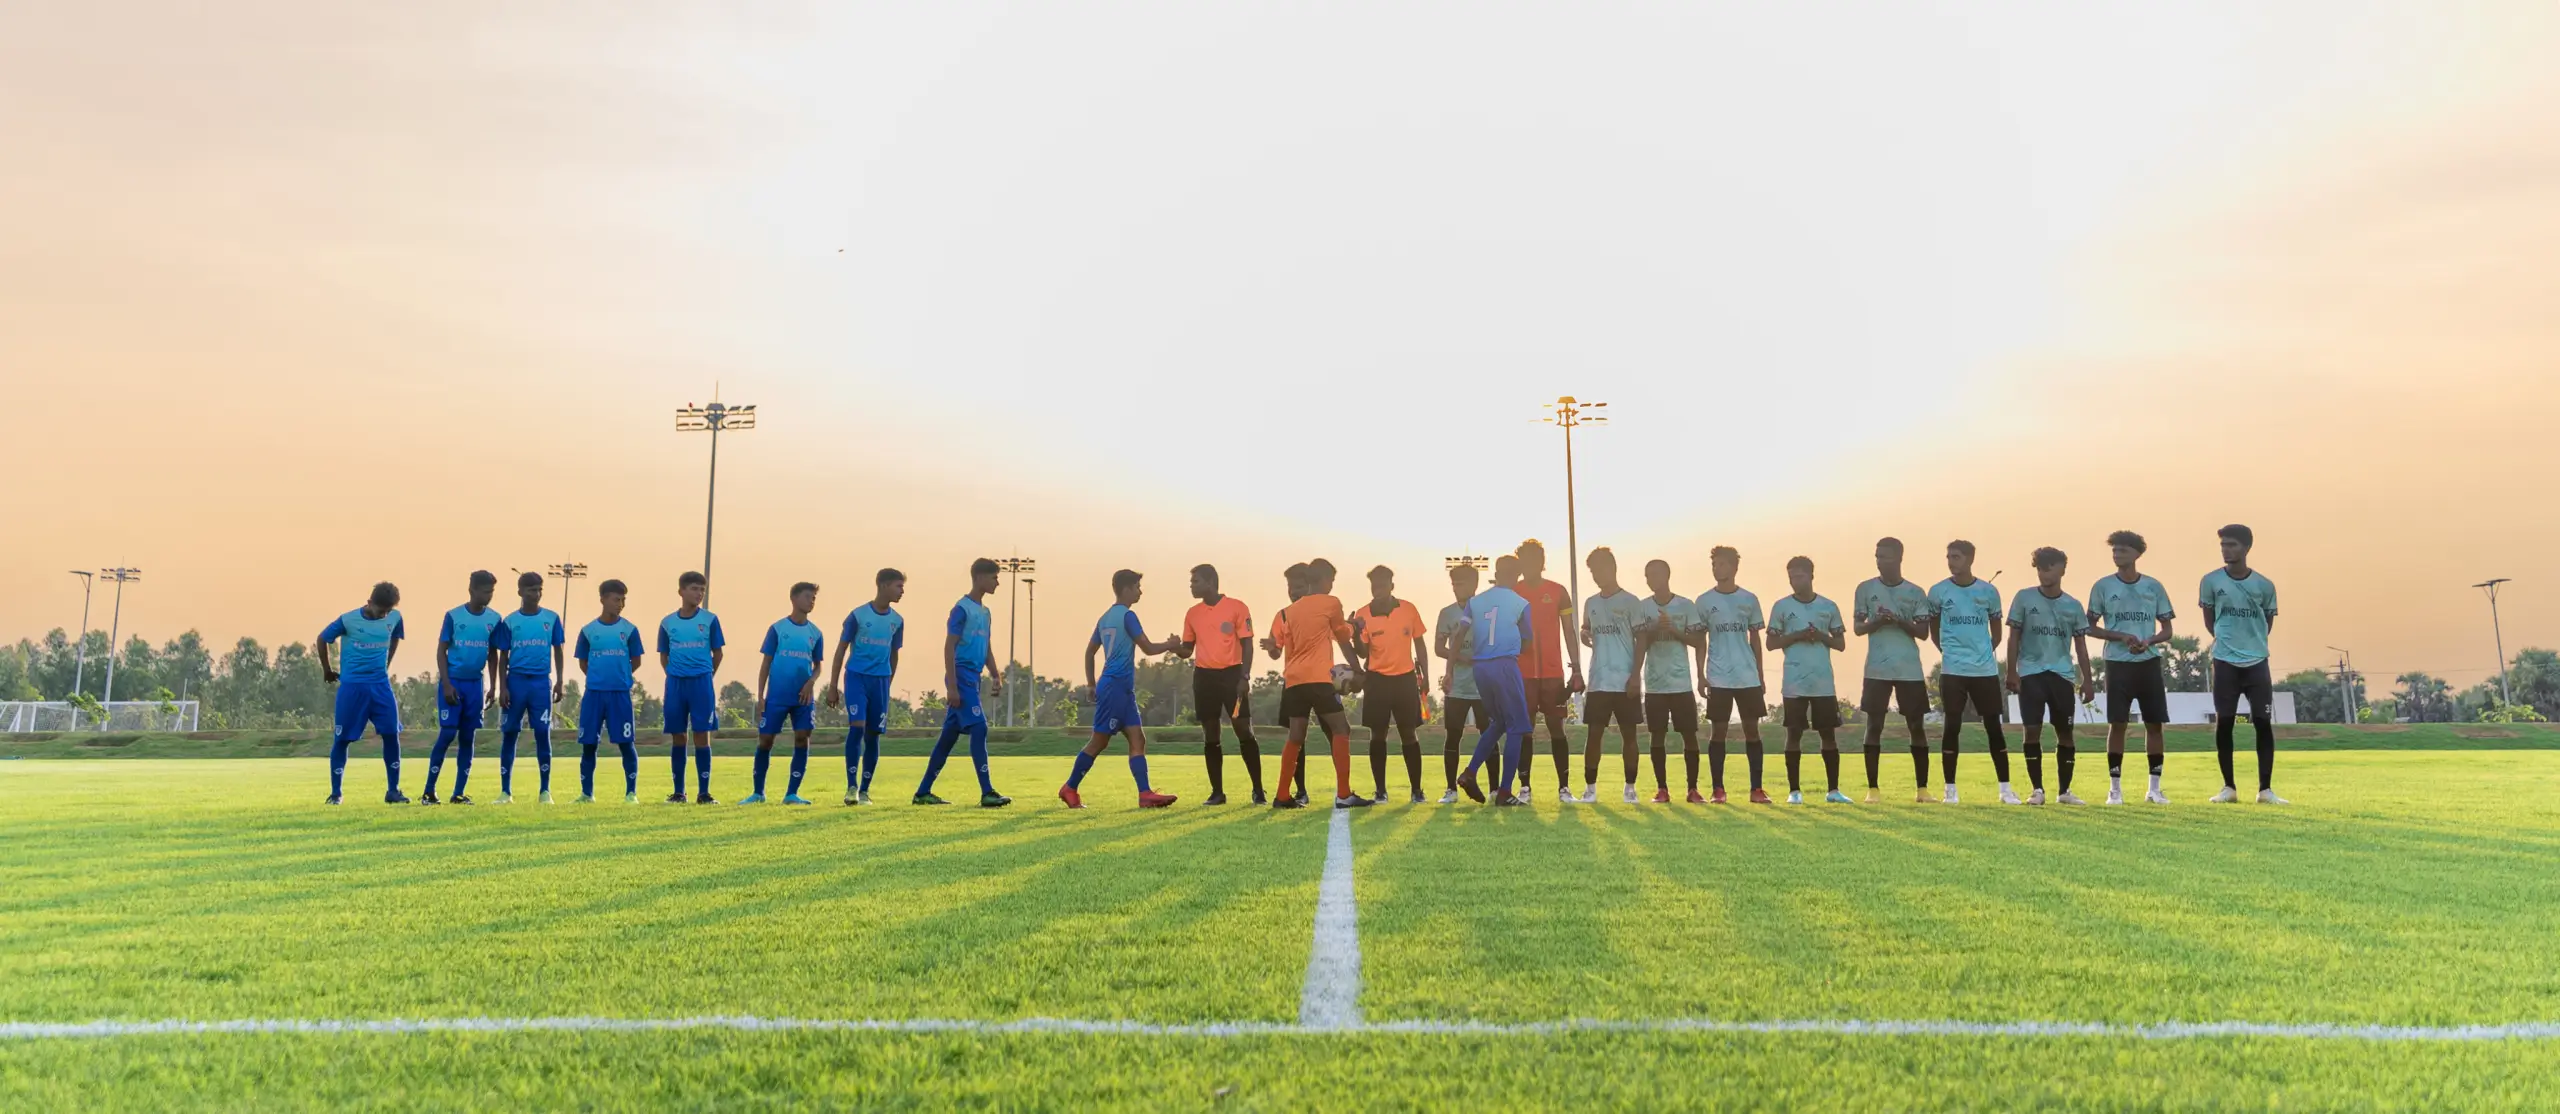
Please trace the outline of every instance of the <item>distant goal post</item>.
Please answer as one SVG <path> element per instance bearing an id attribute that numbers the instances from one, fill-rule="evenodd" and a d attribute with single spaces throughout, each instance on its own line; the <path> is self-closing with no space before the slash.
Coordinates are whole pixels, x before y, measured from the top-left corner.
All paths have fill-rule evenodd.
<path id="1" fill-rule="evenodd" d="M 104 704 L 104 719 L 71 703 L 56 701 L 0 701 L 0 734 L 83 731 L 131 732 L 150 731 L 196 732 L 200 727 L 200 705 L 198 701 L 117 701 Z"/>

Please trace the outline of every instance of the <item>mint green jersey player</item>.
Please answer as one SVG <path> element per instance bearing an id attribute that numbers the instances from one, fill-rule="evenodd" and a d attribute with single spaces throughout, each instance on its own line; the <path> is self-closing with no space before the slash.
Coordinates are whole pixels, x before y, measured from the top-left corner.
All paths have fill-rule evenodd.
<path id="1" fill-rule="evenodd" d="M 1737 587 L 1731 594 L 1711 588 L 1696 597 L 1696 607 L 1707 632 L 1707 685 L 1712 689 L 1752 690 L 1763 686 L 1753 654 L 1750 633 L 1766 627 L 1759 601 L 1751 591 Z"/>
<path id="2" fill-rule="evenodd" d="M 2160 582 L 2146 573 L 2129 583 L 2113 572 L 2096 581 L 2088 593 L 2087 612 L 2092 625 L 2103 622 L 2106 629 L 2142 638 L 2147 642 L 2157 634 L 2161 620 L 2176 618 L 2168 592 Z M 2104 643 L 2104 658 L 2109 661 L 2134 662 L 2152 660 L 2161 656 L 2160 648 L 2150 647 L 2139 653 L 2134 653 L 2122 643 L 2110 640 Z"/>
<path id="3" fill-rule="evenodd" d="M 1959 586 L 1949 577 L 1930 589 L 1927 599 L 1938 626 L 1937 640 L 1942 654 L 1941 671 L 1945 676 L 1996 677 L 2002 672 L 1996 658 L 1991 628 L 2002 621 L 2001 602 L 1997 589 L 1988 581 L 1976 578 L 1970 585 Z"/>
<path id="4" fill-rule="evenodd" d="M 1647 645 L 1643 657 L 1643 681 L 1647 694 L 1683 694 L 1694 692 L 1689 645 L 1670 637 L 1658 637 Z M 1683 636 L 1694 635 L 1701 627 L 1696 605 L 1687 598 L 1674 594 L 1666 604 L 1645 596 L 1639 599 L 1639 626 L 1665 625 L 1671 633 Z"/>
<path id="5" fill-rule="evenodd" d="M 1589 597 L 1584 614 L 1584 626 L 1592 637 L 1587 689 L 1599 692 L 1628 692 L 1634 679 L 1636 664 L 1634 631 L 1640 620 L 1642 599 L 1633 593 L 1623 589 L 1611 595 L 1595 594 Z"/>
<path id="6" fill-rule="evenodd" d="M 1889 623 L 1868 633 L 1864 676 L 1870 680 L 1917 682 L 1927 678 L 1916 639 L 1907 629 Z M 1889 609 L 1900 619 L 1925 621 L 1930 616 L 1928 592 L 1907 578 L 1894 585 L 1886 585 L 1881 578 L 1870 578 L 1858 586 L 1853 595 L 1853 615 L 1859 624 L 1869 623 L 1881 609 Z"/>
<path id="7" fill-rule="evenodd" d="M 1789 644 L 1783 648 L 1782 698 L 1836 696 L 1831 656 L 1833 652 L 1828 643 L 1809 641 Z M 1817 595 L 1812 602 L 1801 601 L 1791 594 L 1782 598 L 1769 609 L 1768 626 L 1773 635 L 1787 635 L 1812 630 L 1835 634 L 1845 631 L 1839 609 L 1830 599 Z"/>
<path id="8" fill-rule="evenodd" d="M 2217 568 L 2203 577 L 2200 587 L 2200 605 L 2212 614 L 2213 659 L 2239 666 L 2252 666 L 2266 661 L 2268 654 L 2268 637 L 2272 619 L 2277 612 L 2277 592 L 2270 579 L 2253 569 L 2246 579 L 2234 579 L 2226 569 Z"/>
<path id="9" fill-rule="evenodd" d="M 2039 587 L 2019 590 L 2012 599 L 2008 618 L 2018 640 L 2018 672 L 2021 677 L 2042 673 L 2055 673 L 2069 680 L 2077 680 L 2074 652 L 2077 637 L 2089 626 L 2084 607 L 2066 592 L 2047 598 Z"/>
<path id="10" fill-rule="evenodd" d="M 1435 637 L 1448 640 L 1453 651 L 1446 667 L 1449 698 L 1459 700 L 1479 700 L 1480 696 L 1475 679 L 1471 649 L 1472 635 L 1467 604 L 1454 602 L 1438 612 L 1435 625 Z"/>

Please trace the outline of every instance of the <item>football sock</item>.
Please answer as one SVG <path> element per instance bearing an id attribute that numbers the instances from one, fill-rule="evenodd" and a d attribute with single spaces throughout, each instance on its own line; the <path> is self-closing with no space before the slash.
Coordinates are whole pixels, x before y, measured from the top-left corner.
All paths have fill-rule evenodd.
<path id="1" fill-rule="evenodd" d="M 1384 729 L 1374 728 L 1370 730 L 1369 756 L 1376 796 L 1386 795 L 1387 734 Z"/>
<path id="2" fill-rule="evenodd" d="M 806 743 L 795 741 L 790 762 L 786 796 L 796 796 L 804 780 L 809 760 L 810 748 Z"/>
<path id="3" fill-rule="evenodd" d="M 1763 786 L 1764 753 L 1761 741 L 1755 738 L 1747 738 L 1745 744 L 1750 786 L 1754 790 L 1760 790 Z"/>
<path id="4" fill-rule="evenodd" d="M 685 790 L 687 749 L 683 737 L 679 735 L 669 735 L 672 793 L 681 793 Z"/>
<path id="5" fill-rule="evenodd" d="M 919 796 L 930 793 L 955 744 L 960 736 L 962 728 L 957 719 L 947 719 L 928 757 L 927 766 L 916 791 Z"/>
<path id="6" fill-rule="evenodd" d="M 1700 753 L 1695 741 L 1693 739 L 1685 741 L 1683 755 L 1687 790 L 1693 792 L 1697 791 L 1700 771 Z"/>
<path id="7" fill-rule="evenodd" d="M 1224 754 L 1216 724 L 1213 718 L 1204 728 L 1204 762 L 1212 796 L 1223 795 L 1223 772 Z"/>
<path id="8" fill-rule="evenodd" d="M 625 739 L 617 744 L 625 774 L 626 794 L 636 793 L 636 788 L 638 773 L 638 759 L 635 742 Z"/>
<path id="9" fill-rule="evenodd" d="M 1070 775 L 1065 784 L 1069 788 L 1078 788 L 1095 761 L 1096 755 L 1089 751 L 1079 750 L 1074 757 Z"/>
<path id="10" fill-rule="evenodd" d="M 1822 759 L 1825 771 L 1828 792 L 1837 792 L 1839 788 L 1840 768 L 1840 756 L 1836 749 L 1825 749 L 1822 753 Z"/>
<path id="11" fill-rule="evenodd" d="M 1240 722 L 1236 727 L 1238 750 L 1255 793 L 1262 793 L 1264 788 L 1258 741 Z"/>
<path id="12" fill-rule="evenodd" d="M 1791 793 L 1800 792 L 1800 764 L 1801 754 L 1799 750 L 1791 746 L 1784 752 L 1784 759 L 1788 788 Z"/>
<path id="13" fill-rule="evenodd" d="M 424 792 L 428 795 L 434 795 L 450 747 L 457 735 L 457 729 L 448 727 L 440 729 L 438 737 L 431 750 L 429 771 L 426 779 Z"/>
<path id="14" fill-rule="evenodd" d="M 2260 719 L 2254 723 L 2256 749 L 2259 771 L 2259 789 L 2263 792 L 2272 789 L 2272 770 L 2275 759 L 2275 739 L 2271 717 Z"/>
<path id="15" fill-rule="evenodd" d="M 1302 748 L 1299 742 L 1286 742 L 1284 746 L 1278 766 L 1275 797 L 1281 799 L 1290 798 L 1293 780 L 1296 775 Z"/>
<path id="16" fill-rule="evenodd" d="M 1417 735 L 1408 734 L 1403 737 L 1402 750 L 1410 790 L 1413 795 L 1418 796 L 1422 795 L 1422 758 L 1420 741 Z"/>
<path id="17" fill-rule="evenodd" d="M 1708 750 L 1709 765 L 1711 773 L 1712 788 L 1719 791 L 1725 788 L 1724 772 L 1727 755 L 1726 740 L 1721 737 L 1712 737 L 1709 743 Z M 1692 780 L 1693 788 L 1695 779 L 1693 775 Z"/>
<path id="18" fill-rule="evenodd" d="M 970 754 L 982 796 L 996 796 L 991 777 L 990 758 L 988 744 L 988 731 L 984 722 L 971 726 L 969 733 Z"/>
<path id="19" fill-rule="evenodd" d="M 500 755 L 501 771 L 501 794 L 511 796 L 512 776 L 512 765 L 515 758 L 517 739 L 517 732 L 509 731 L 503 733 Z"/>
<path id="20" fill-rule="evenodd" d="M 1664 738 L 1655 738 L 1650 750 L 1650 758 L 1657 789 L 1667 791 L 1667 752 Z"/>
<path id="21" fill-rule="evenodd" d="M 455 757 L 455 776 L 452 793 L 457 796 L 465 795 L 467 783 L 475 758 L 474 732 L 466 730 L 460 733 L 457 753 Z"/>
<path id="22" fill-rule="evenodd" d="M 2216 726 L 2216 747 L 2218 764 L 2224 786 L 2231 787 L 2236 784 L 2233 770 L 2234 724 L 2235 717 L 2231 715 L 2221 715 Z"/>
<path id="23" fill-rule="evenodd" d="M 868 728 L 864 734 L 860 788 L 865 793 L 873 782 L 880 756 L 883 728 L 875 723 Z"/>
<path id="24" fill-rule="evenodd" d="M 386 770 L 388 792 L 397 794 L 400 790 L 401 759 L 397 735 L 385 735 L 381 739 L 382 754 Z M 2269 749 L 2263 753 L 2271 754 L 2271 743 Z"/>
<path id="25" fill-rule="evenodd" d="M 1867 787 L 1871 790 L 1878 788 L 1880 775 L 1881 751 L 1880 744 L 1869 744 L 1863 753 Z"/>
<path id="26" fill-rule="evenodd" d="M 343 776 L 347 752 L 350 744 L 346 741 L 333 741 L 330 759 L 331 777 L 331 797 L 342 796 Z"/>
<path id="27" fill-rule="evenodd" d="M 533 729 L 536 746 L 540 791 L 550 792 L 551 768 L 553 755 L 549 727 L 543 722 L 537 721 Z"/>
<path id="28" fill-rule="evenodd" d="M 1337 798 L 1351 796 L 1350 770 L 1350 742 L 1347 733 L 1332 735 L 1331 746 L 1337 778 Z"/>
<path id="29" fill-rule="evenodd" d="M 596 768 L 598 744 L 584 743 L 582 747 L 582 756 L 580 762 L 580 780 L 582 795 L 593 796 L 594 773 Z"/>
<path id="30" fill-rule="evenodd" d="M 1914 768 L 1916 786 L 1921 789 L 1927 789 L 1930 783 L 1929 772 L 1929 753 L 1925 744 L 1914 743 L 1910 751 Z"/>
<path id="31" fill-rule="evenodd" d="M 1989 737 L 1989 747 L 1997 781 L 2004 784 L 2010 781 L 2009 759 L 2005 738 L 2000 725 L 1996 719 L 1986 717 L 1984 726 Z"/>
<path id="32" fill-rule="evenodd" d="M 2024 760 L 2031 787 L 2038 789 L 2043 788 L 2043 753 L 2040 740 L 2030 739 L 2023 743 Z"/>
<path id="33" fill-rule="evenodd" d="M 711 744 L 707 742 L 697 742 L 693 748 L 693 755 L 698 795 L 708 795 L 710 791 L 713 752 Z"/>
<path id="34" fill-rule="evenodd" d="M 2058 791 L 2066 794 L 2070 792 L 2075 770 L 2076 752 L 2073 742 L 2066 735 L 2056 748 L 2055 762 L 2058 780 Z"/>
<path id="35" fill-rule="evenodd" d="M 764 794 L 771 762 L 771 743 L 765 743 L 758 747 L 754 755 L 752 771 L 752 794 L 760 796 Z"/>
<path id="36" fill-rule="evenodd" d="M 844 742 L 844 761 L 847 795 L 854 793 L 860 785 L 860 764 L 863 747 L 864 727 L 856 723 L 848 729 Z"/>
<path id="37" fill-rule="evenodd" d="M 1147 760 L 1143 754 L 1134 754 L 1129 756 L 1128 761 L 1132 776 L 1138 789 L 1142 794 L 1152 792 Z"/>

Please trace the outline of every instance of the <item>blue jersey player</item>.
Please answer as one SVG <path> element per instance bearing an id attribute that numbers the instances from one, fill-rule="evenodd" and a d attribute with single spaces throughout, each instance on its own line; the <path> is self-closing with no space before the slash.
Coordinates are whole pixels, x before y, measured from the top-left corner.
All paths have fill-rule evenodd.
<path id="1" fill-rule="evenodd" d="M 1482 706 L 1484 728 L 1471 759 L 1457 779 L 1458 787 L 1476 802 L 1487 800 L 1476 772 L 1489 761 L 1493 762 L 1499 785 L 1494 794 L 1493 804 L 1519 807 L 1527 802 L 1512 790 L 1526 756 L 1523 749 L 1534 729 L 1518 659 L 1524 648 L 1535 646 L 1530 604 L 1517 590 L 1521 574 L 1519 557 L 1506 553 L 1494 561 L 1495 588 L 1469 596 L 1465 634 Z"/>
<path id="2" fill-rule="evenodd" d="M 398 709 L 389 670 L 405 628 L 398 609 L 399 591 L 391 582 L 375 584 L 365 605 L 329 622 L 314 645 L 325 680 L 337 685 L 331 762 L 331 792 L 326 804 L 339 805 L 348 746 L 371 724 L 381 740 L 387 779 L 385 803 L 400 804 L 410 801 L 400 790 L 399 727 Z M 331 661 L 331 644 L 343 641 L 345 649 L 338 662 Z"/>
<path id="3" fill-rule="evenodd" d="M 947 619 L 943 654 L 946 709 L 940 734 L 928 759 L 926 770 L 912 801 L 915 805 L 939 805 L 948 803 L 931 792 L 933 785 L 961 733 L 966 732 L 982 795 L 980 807 L 1002 807 L 1012 802 L 994 790 L 988 763 L 987 727 L 979 685 L 982 674 L 989 677 L 988 695 L 1000 694 L 1003 676 L 989 662 L 991 615 L 983 600 L 997 588 L 1001 572 L 993 559 L 979 558 L 971 564 L 971 592 L 956 602 Z"/>
<path id="4" fill-rule="evenodd" d="M 536 746 L 541 803 L 550 804 L 552 706 L 559 701 L 565 673 L 565 624 L 557 613 L 539 605 L 544 587 L 542 575 L 528 572 L 519 576 L 520 607 L 504 616 L 501 647 L 506 674 L 500 697 L 502 710 L 501 787 L 500 804 L 512 803 L 512 766 L 520 729 L 530 720 Z"/>
<path id="5" fill-rule="evenodd" d="M 439 731 L 420 804 L 438 804 L 437 783 L 450 746 L 458 739 L 460 745 L 451 804 L 472 804 L 465 791 L 474 756 L 474 734 L 482 726 L 486 697 L 482 674 L 497 640 L 502 617 L 491 605 L 497 580 L 493 573 L 481 569 L 469 575 L 467 604 L 451 609 L 443 619 L 437 642 L 437 702 Z"/>
<path id="6" fill-rule="evenodd" d="M 622 616 L 627 599 L 627 586 L 616 578 L 599 584 L 600 616 L 581 628 L 575 652 L 585 679 L 580 709 L 581 787 L 580 803 L 594 802 L 594 777 L 600 740 L 609 737 L 620 752 L 626 784 L 625 803 L 636 803 L 637 757 L 632 701 L 633 674 L 645 651 L 638 627 Z"/>
<path id="7" fill-rule="evenodd" d="M 868 789 L 876 769 L 890 696 L 890 686 L 903 645 L 904 618 L 894 607 L 903 597 L 906 577 L 895 568 L 883 568 L 875 575 L 876 598 L 850 611 L 842 627 L 831 675 L 843 677 L 842 690 L 830 683 L 822 697 L 830 707 L 844 706 L 849 723 L 845 741 L 846 788 L 845 805 L 870 804 Z"/>
<path id="8" fill-rule="evenodd" d="M 724 656 L 725 638 L 718 617 L 702 606 L 707 595 L 707 578 L 700 572 L 687 571 L 678 578 L 680 609 L 661 619 L 655 645 L 665 672 L 663 727 L 671 749 L 672 791 L 666 801 L 685 804 L 685 732 L 691 730 L 698 803 L 714 804 L 710 791 L 712 759 L 711 733 L 719 720 L 713 680 Z"/>
<path id="9" fill-rule="evenodd" d="M 814 715 L 816 678 L 824 666 L 823 629 L 808 618 L 816 604 L 818 585 L 803 581 L 792 586 L 789 595 L 792 613 L 768 627 L 760 649 L 758 742 L 753 767 L 753 792 L 738 803 L 761 804 L 766 800 L 764 791 L 773 747 L 783 722 L 789 720 L 795 737 L 788 787 L 783 803 L 790 806 L 811 804 L 797 793 L 806 771 Z"/>
<path id="10" fill-rule="evenodd" d="M 1085 653 L 1085 671 L 1095 700 L 1090 741 L 1076 756 L 1069 779 L 1059 790 L 1059 796 L 1069 809 L 1081 809 L 1080 783 L 1115 734 L 1126 734 L 1129 745 L 1129 766 L 1137 788 L 1139 808 L 1164 808 L 1176 802 L 1176 796 L 1152 791 L 1145 754 L 1146 743 L 1135 693 L 1135 661 L 1138 654 L 1168 654 L 1183 647 L 1180 638 L 1150 641 L 1132 609 L 1142 595 L 1141 573 L 1123 568 L 1113 574 L 1114 605 L 1100 618 Z M 1097 654 L 1105 660 L 1098 678 L 1094 670 Z"/>

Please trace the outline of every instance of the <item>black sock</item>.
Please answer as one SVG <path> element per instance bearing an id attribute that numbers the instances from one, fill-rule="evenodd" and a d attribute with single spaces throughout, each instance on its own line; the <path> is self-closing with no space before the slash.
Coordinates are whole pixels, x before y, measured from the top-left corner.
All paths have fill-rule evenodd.
<path id="1" fill-rule="evenodd" d="M 2058 745 L 2056 751 L 2056 763 L 2059 792 L 2065 794 L 2070 792 L 2073 779 L 2076 759 L 2076 752 L 2073 744 L 2067 735 Z"/>
<path id="2" fill-rule="evenodd" d="M 2223 716 L 2218 719 L 2216 730 L 2216 746 L 2218 764 L 2225 788 L 2235 786 L 2233 766 L 2234 729 L 2233 716 Z"/>
<path id="3" fill-rule="evenodd" d="M 1910 751 L 1915 773 L 1915 783 L 1918 788 L 1924 790 L 1929 787 L 1929 751 L 1924 743 L 1914 743 Z"/>
<path id="4" fill-rule="evenodd" d="M 1403 735 L 1402 750 L 1411 795 L 1417 798 L 1423 795 L 1422 782 L 1422 762 L 1421 745 L 1417 735 L 1409 731 Z"/>
<path id="5" fill-rule="evenodd" d="M 1712 789 L 1722 791 L 1725 787 L 1724 773 L 1727 754 L 1726 740 L 1721 735 L 1710 738 L 1708 755 Z M 1693 768 L 1692 785 L 1694 789 L 1695 781 Z"/>
<path id="6" fill-rule="evenodd" d="M 1800 792 L 1800 750 L 1791 744 L 1784 753 L 1784 759 L 1788 788 L 1791 794 Z"/>
<path id="7" fill-rule="evenodd" d="M 2112 747 L 2107 754 L 2108 776 L 2114 780 L 2120 780 L 2122 776 L 2121 771 L 2123 755 L 2120 749 Z"/>
<path id="8" fill-rule="evenodd" d="M 2256 748 L 2259 770 L 2259 789 L 2263 792 L 2271 790 L 2272 782 L 2272 770 L 2275 758 L 2275 738 L 2271 719 L 2255 723 Z"/>
<path id="9" fill-rule="evenodd" d="M 1569 789 L 1571 783 L 1570 744 L 1561 726 L 1552 725 L 1550 734 L 1556 778 L 1560 790 Z"/>
<path id="10" fill-rule="evenodd" d="M 1386 731 L 1382 728 L 1373 728 L 1371 732 L 1369 754 L 1375 788 L 1375 796 L 1386 796 L 1387 746 Z"/>
<path id="11" fill-rule="evenodd" d="M 1262 771 L 1257 741 L 1239 723 L 1236 732 L 1239 752 L 1255 794 L 1262 794 L 1264 790 Z"/>
<path id="12" fill-rule="evenodd" d="M 1822 759 L 1825 771 L 1828 792 L 1835 792 L 1839 791 L 1840 756 L 1836 749 L 1825 749 L 1822 753 Z"/>
<path id="13" fill-rule="evenodd" d="M 1223 795 L 1223 775 L 1224 751 L 1215 726 L 1209 726 L 1204 733 L 1204 761 L 1212 795 Z"/>
<path id="14" fill-rule="evenodd" d="M 1761 741 L 1757 739 L 1747 738 L 1745 743 L 1747 763 L 1749 770 L 1751 788 L 1755 791 L 1763 788 L 1764 753 Z"/>
<path id="15" fill-rule="evenodd" d="M 1878 788 L 1879 784 L 1881 754 L 1880 741 L 1871 743 L 1864 751 L 1864 763 L 1868 789 L 1872 791 Z"/>
<path id="16" fill-rule="evenodd" d="M 1667 751 L 1664 738 L 1657 736 L 1653 741 L 1650 753 L 1651 763 L 1658 790 L 1667 792 Z"/>
<path id="17" fill-rule="evenodd" d="M 2160 776 L 2164 773 L 2165 753 L 2147 754 L 2146 758 L 2149 772 L 2151 776 Z"/>
<path id="18" fill-rule="evenodd" d="M 2040 741 L 2031 739 L 2024 743 L 2024 758 L 2031 787 L 2040 790 L 2043 786 L 2043 754 Z"/>
<path id="19" fill-rule="evenodd" d="M 1946 733 L 1942 746 L 1941 762 L 1943 783 L 1949 786 L 1955 785 L 1959 755 L 1959 744 L 1956 730 L 1952 728 Z"/>
<path id="20" fill-rule="evenodd" d="M 1694 740 L 1687 740 L 1683 752 L 1687 790 L 1694 794 L 1698 788 L 1700 768 L 1700 752 Z"/>
<path id="21" fill-rule="evenodd" d="M 1997 781 L 2005 783 L 2010 781 L 2009 761 L 2005 739 L 1997 720 L 1985 717 L 1985 726 L 1989 739 L 1989 747 Z"/>

